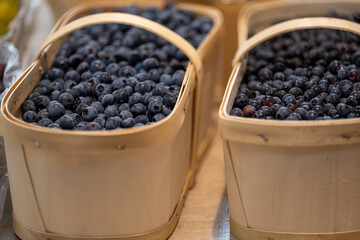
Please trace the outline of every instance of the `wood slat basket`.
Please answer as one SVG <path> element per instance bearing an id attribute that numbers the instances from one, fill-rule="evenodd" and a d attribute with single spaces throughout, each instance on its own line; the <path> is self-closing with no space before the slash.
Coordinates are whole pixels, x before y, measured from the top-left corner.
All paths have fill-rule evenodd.
<path id="1" fill-rule="evenodd" d="M 199 10 L 200 6 L 184 5 L 198 13 L 208 15 L 214 19 L 215 26 L 197 52 L 190 43 L 169 29 L 148 19 L 133 15 L 121 13 L 104 13 L 87 16 L 71 21 L 63 22 L 71 13 L 65 15 L 57 25 L 56 29 L 45 42 L 36 59 L 6 94 L 1 105 L 0 132 L 4 135 L 13 205 L 14 231 L 20 238 L 28 240 L 61 240 L 90 239 L 133 240 L 142 239 L 151 240 L 168 238 L 174 229 L 180 216 L 186 194 L 193 181 L 197 166 L 193 141 L 196 102 L 203 77 L 214 75 L 213 60 L 207 59 L 218 52 L 216 45 L 220 38 L 219 34 L 222 18 L 219 12 L 211 8 Z M 104 23 L 121 23 L 143 28 L 165 39 L 183 51 L 190 61 L 187 68 L 177 104 L 171 114 L 161 121 L 145 127 L 110 131 L 82 132 L 49 129 L 26 123 L 19 119 L 21 115 L 21 104 L 37 85 L 43 72 L 48 70 L 61 44 L 69 33 L 86 26 Z M 124 0 L 116 3 L 126 4 Z M 210 85 L 213 80 L 208 78 Z"/>
<path id="2" fill-rule="evenodd" d="M 224 69 L 223 61 L 224 43 L 224 31 L 223 27 L 224 23 L 223 16 L 220 11 L 210 6 L 188 3 L 178 3 L 180 9 L 190 9 L 200 15 L 209 16 L 213 21 L 213 27 L 206 37 L 200 45 L 197 50 L 202 60 L 202 64 L 205 69 L 203 79 L 199 81 L 195 89 L 196 95 L 194 113 L 194 129 L 193 138 L 195 154 L 196 159 L 195 163 L 198 167 L 200 162 L 216 131 L 217 120 L 214 116 L 213 111 L 219 106 L 219 101 L 215 86 L 222 85 Z M 89 15 L 94 8 L 104 8 L 108 11 L 119 6 L 128 6 L 134 4 L 144 7 L 151 6 L 162 8 L 165 4 L 165 0 L 156 0 L 151 2 L 144 0 L 128 0 L 116 1 L 108 0 L 102 1 L 97 0 L 86 2 L 78 5 L 70 10 L 61 17 L 54 29 L 54 31 L 60 27 L 72 21 L 80 16 Z"/>
<path id="3" fill-rule="evenodd" d="M 360 35 L 360 25 L 349 21 L 332 18 L 303 18 L 287 21 L 264 29 L 242 43 L 242 47 L 238 51 L 234 61 L 235 65 L 220 110 L 220 130 L 223 138 L 227 186 L 230 208 L 230 228 L 233 235 L 242 240 L 356 240 L 360 238 L 360 119 L 350 119 L 326 121 L 287 121 L 254 119 L 235 117 L 229 115 L 246 69 L 246 56 L 249 51 L 259 44 L 280 34 L 301 29 L 324 28 L 335 29 L 347 31 Z"/>
<path id="4" fill-rule="evenodd" d="M 242 9 L 238 17 L 237 27 L 238 31 L 238 44 L 240 47 L 242 43 L 247 40 L 250 34 L 253 34 L 275 23 L 296 18 L 305 17 L 323 17 L 332 12 L 336 12 L 340 14 L 349 15 L 360 9 L 360 1 L 354 0 L 293 0 L 289 1 L 285 0 L 266 0 L 264 1 L 256 1 L 248 2 Z"/>

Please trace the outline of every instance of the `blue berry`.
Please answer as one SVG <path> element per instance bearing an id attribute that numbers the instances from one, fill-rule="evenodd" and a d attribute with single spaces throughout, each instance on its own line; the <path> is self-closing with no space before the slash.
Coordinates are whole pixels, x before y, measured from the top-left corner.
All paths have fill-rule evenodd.
<path id="1" fill-rule="evenodd" d="M 37 124 L 40 126 L 45 127 L 46 127 L 53 123 L 53 121 L 51 119 L 47 118 L 41 118 L 43 119 L 39 120 Z"/>
<path id="2" fill-rule="evenodd" d="M 276 113 L 275 118 L 276 116 L 276 119 L 284 120 L 291 114 L 291 110 L 289 108 L 285 107 L 280 107 Z"/>
<path id="3" fill-rule="evenodd" d="M 74 125 L 75 127 L 75 122 L 73 118 L 68 115 L 63 115 L 59 120 L 59 124 L 62 129 L 73 129 Z"/>
<path id="4" fill-rule="evenodd" d="M 120 112 L 119 116 L 124 120 L 129 118 L 133 118 L 133 114 L 129 111 L 127 110 L 123 110 L 125 111 Z"/>
<path id="5" fill-rule="evenodd" d="M 65 112 L 65 107 L 60 103 L 56 101 L 51 101 L 47 106 L 47 110 L 49 114 L 49 117 L 53 120 L 55 120 L 61 117 Z"/>
<path id="6" fill-rule="evenodd" d="M 116 116 L 115 117 L 111 117 L 106 120 L 105 127 L 107 130 L 116 129 L 120 127 L 121 127 L 122 121 L 120 117 Z"/>
<path id="7" fill-rule="evenodd" d="M 351 106 L 348 105 L 343 103 L 339 103 L 336 107 L 336 109 L 339 115 L 342 117 L 346 118 L 352 111 L 352 110 Z"/>
<path id="8" fill-rule="evenodd" d="M 312 110 L 311 110 L 307 112 L 306 117 L 307 120 L 316 120 L 318 117 L 318 113 L 316 111 Z"/>
<path id="9" fill-rule="evenodd" d="M 133 127 L 136 123 L 134 119 L 132 118 L 128 118 L 122 121 L 122 127 L 125 128 L 129 128 Z"/>
<path id="10" fill-rule="evenodd" d="M 101 130 L 102 128 L 99 123 L 95 122 L 90 122 L 85 125 L 85 130 L 94 131 Z"/>
<path id="11" fill-rule="evenodd" d="M 171 108 L 173 108 L 175 105 L 177 101 L 177 95 L 172 93 L 168 94 L 165 94 L 163 99 L 163 103 L 167 106 Z"/>
<path id="12" fill-rule="evenodd" d="M 145 115 L 146 113 L 146 106 L 144 104 L 140 103 L 138 103 L 134 104 L 131 108 L 131 113 L 132 113 L 136 116 L 141 115 Z M 162 104 L 161 105 L 162 107 Z"/>
<path id="13" fill-rule="evenodd" d="M 165 118 L 165 115 L 161 113 L 158 113 L 154 115 L 152 119 L 153 122 L 158 122 Z"/>
<path id="14" fill-rule="evenodd" d="M 112 94 L 105 94 L 107 95 L 103 95 L 105 96 L 103 97 L 101 102 L 104 107 L 106 107 L 113 104 L 115 99 L 116 102 L 116 98 L 114 93 L 114 95 Z M 117 102 L 119 102 L 118 100 Z"/>
<path id="15" fill-rule="evenodd" d="M 23 116 L 23 120 L 30 123 L 37 122 L 39 119 L 39 117 L 37 113 L 33 111 L 29 111 L 25 112 Z"/>
<path id="16" fill-rule="evenodd" d="M 22 105 L 22 109 L 24 112 L 31 111 L 36 111 L 36 107 L 34 102 L 30 100 L 25 100 L 23 104 Z"/>
<path id="17" fill-rule="evenodd" d="M 239 108 L 235 108 L 237 107 L 233 108 L 230 112 L 230 115 L 235 116 L 239 116 L 239 117 L 243 116 L 243 111 Z"/>
<path id="18" fill-rule="evenodd" d="M 131 93 L 130 93 L 124 88 L 117 90 L 113 92 L 113 95 L 114 101 L 120 104 L 128 102 L 129 98 Z"/>
<path id="19" fill-rule="evenodd" d="M 58 101 L 62 104 L 63 104 L 65 108 L 71 108 L 74 103 L 74 98 L 72 94 L 68 93 L 63 93 L 59 96 Z"/>
<path id="20" fill-rule="evenodd" d="M 93 120 L 97 117 L 98 113 L 96 109 L 96 108 L 89 106 L 82 110 L 82 119 L 85 121 L 91 122 Z"/>
<path id="21" fill-rule="evenodd" d="M 119 115 L 119 111 L 118 107 L 114 105 L 111 105 L 107 107 L 104 112 L 105 118 L 107 119 L 111 117 L 117 116 Z"/>
<path id="22" fill-rule="evenodd" d="M 150 121 L 149 120 L 147 116 L 143 115 L 139 115 L 134 119 L 136 123 L 136 124 L 140 123 L 145 125 L 146 124 Z"/>

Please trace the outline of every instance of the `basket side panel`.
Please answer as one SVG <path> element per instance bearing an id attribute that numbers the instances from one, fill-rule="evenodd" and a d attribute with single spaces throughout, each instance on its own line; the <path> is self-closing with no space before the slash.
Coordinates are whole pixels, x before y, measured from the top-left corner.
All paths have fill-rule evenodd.
<path id="1" fill-rule="evenodd" d="M 201 158 L 205 150 L 213 136 L 216 126 L 216 119 L 214 119 L 214 109 L 218 108 L 219 99 L 216 99 L 216 88 L 222 80 L 223 76 L 223 55 L 222 36 L 219 34 L 208 49 L 203 57 L 203 61 L 204 73 L 202 81 L 203 82 L 196 87 L 197 94 L 196 98 L 198 103 L 199 108 L 196 113 L 198 119 L 196 127 L 197 137 L 197 159 Z"/>
<path id="2" fill-rule="evenodd" d="M 324 16 L 332 12 L 336 12 L 342 14 L 351 14 L 355 12 L 360 6 L 359 2 L 353 1 L 332 1 L 334 0 L 326 1 L 326 0 L 314 2 L 314 1 L 304 3 L 304 1 L 295 1 L 291 2 L 277 1 L 266 3 L 259 3 L 256 8 L 256 10 L 249 15 L 249 18 L 245 19 L 247 23 L 247 34 L 255 33 L 275 23 L 287 20 L 301 17 L 305 17 Z M 247 18 L 246 14 L 243 15 Z"/>
<path id="3" fill-rule="evenodd" d="M 182 127 L 178 134 L 175 138 L 172 144 L 171 160 L 171 164 L 170 185 L 170 199 L 169 218 L 171 217 L 179 201 L 180 195 L 186 179 L 188 172 L 190 168 L 192 139 L 191 137 L 193 126 L 192 120 L 193 114 L 193 99 L 191 96 L 190 101 L 187 109 L 187 113 Z M 196 79 L 192 79 L 193 81 Z"/>
<path id="4" fill-rule="evenodd" d="M 13 216 L 17 219 L 22 219 L 26 226 L 36 229 L 40 230 L 44 230 L 44 226 L 37 204 L 36 196 L 34 195 L 32 183 L 28 172 L 22 145 L 8 139 L 5 139 L 5 148 L 7 159 L 7 164 L 9 175 L 10 185 L 12 197 L 13 211 Z"/>
<path id="5" fill-rule="evenodd" d="M 230 142 L 230 151 L 232 155 L 236 174 L 248 223 L 250 228 L 272 231 L 287 232 L 294 232 L 319 233 L 360 230 L 360 187 L 360 176 L 359 145 L 345 145 L 334 147 L 278 147 L 236 143 L 238 142 Z"/>

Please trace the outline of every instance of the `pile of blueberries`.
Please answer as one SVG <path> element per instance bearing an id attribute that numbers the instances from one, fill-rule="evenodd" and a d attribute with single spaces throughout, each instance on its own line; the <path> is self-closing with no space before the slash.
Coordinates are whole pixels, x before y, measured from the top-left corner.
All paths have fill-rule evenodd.
<path id="1" fill-rule="evenodd" d="M 176 104 L 188 62 L 188 58 L 177 48 L 163 39 L 143 29 L 120 24 L 101 24 L 74 31 L 62 45 L 54 61 L 51 69 L 44 73 L 38 85 L 22 104 L 23 116 L 24 121 L 40 126 L 58 129 L 81 130 L 106 130 L 136 127 L 147 125 L 160 121 L 170 114 Z M 118 12 L 124 12 L 143 16 L 167 26 L 189 41 L 194 47 L 198 47 L 212 27 L 212 20 L 208 17 L 198 16 L 193 11 L 180 9 L 173 5 L 169 5 L 162 9 L 151 7 L 142 9 L 137 6 L 132 6 L 117 9 Z M 94 13 L 102 11 L 97 9 Z"/>
<path id="2" fill-rule="evenodd" d="M 278 36 L 259 45 L 249 53 L 247 69 L 243 81 L 238 90 L 230 115 L 249 118 L 284 120 L 325 120 L 360 117 L 360 36 L 348 32 L 324 29 L 312 29 L 295 31 Z"/>

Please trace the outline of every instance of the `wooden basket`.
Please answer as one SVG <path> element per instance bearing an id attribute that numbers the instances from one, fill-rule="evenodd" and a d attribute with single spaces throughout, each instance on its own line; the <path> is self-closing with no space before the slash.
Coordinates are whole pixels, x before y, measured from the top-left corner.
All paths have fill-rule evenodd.
<path id="1" fill-rule="evenodd" d="M 34 62 L 10 89 L 1 103 L 0 132 L 4 134 L 14 213 L 14 231 L 20 238 L 28 240 L 63 240 L 90 239 L 131 240 L 144 239 L 148 240 L 165 239 L 169 236 L 175 227 L 180 215 L 184 199 L 196 169 L 191 161 L 194 99 L 196 82 L 201 82 L 203 68 L 199 54 L 187 41 L 166 27 L 141 17 L 122 13 L 102 13 L 84 17 L 62 26 L 47 39 Z M 136 26 L 152 32 L 173 44 L 183 51 L 190 59 L 176 106 L 170 115 L 161 121 L 145 127 L 107 131 L 84 132 L 57 130 L 41 127 L 26 123 L 19 119 L 22 103 L 40 80 L 43 72 L 48 70 L 61 44 L 68 34 L 75 30 L 86 26 L 105 23 L 120 23 Z"/>
<path id="2" fill-rule="evenodd" d="M 250 240 L 360 240 L 360 119 L 350 119 L 326 121 L 288 121 L 252 119 L 235 117 L 229 115 L 240 84 L 246 69 L 246 54 L 260 43 L 280 34 L 300 29 L 321 28 L 339 29 L 355 33 L 360 35 L 360 25 L 349 21 L 330 18 L 303 18 L 284 22 L 267 28 L 245 41 L 237 53 L 234 61 L 235 65 L 220 110 L 220 129 L 224 142 L 226 176 L 230 209 L 230 223 L 231 233 L 239 239 Z"/>
<path id="3" fill-rule="evenodd" d="M 247 40 L 249 34 L 253 34 L 275 23 L 296 18 L 305 17 L 323 17 L 331 11 L 335 11 L 340 14 L 349 15 L 360 9 L 360 1 L 356 0 L 290 0 L 292 1 L 284 0 L 268 0 L 264 1 L 255 1 L 245 4 L 238 18 L 238 44 L 240 47 L 242 43 Z"/>
<path id="4" fill-rule="evenodd" d="M 196 95 L 194 113 L 194 133 L 193 138 L 196 162 L 197 167 L 199 165 L 202 158 L 213 137 L 216 130 L 217 121 L 214 117 L 213 111 L 221 99 L 216 99 L 216 90 L 215 86 L 222 84 L 223 74 L 223 43 L 224 35 L 223 22 L 224 22 L 222 14 L 214 8 L 209 6 L 203 5 L 184 3 L 178 3 L 180 9 L 190 9 L 200 15 L 209 16 L 213 21 L 213 27 L 201 44 L 197 50 L 202 60 L 204 71 L 203 79 L 198 82 L 196 89 Z M 95 7 L 102 7 L 108 10 L 120 6 L 124 6 L 134 4 L 145 7 L 150 5 L 162 8 L 166 4 L 164 0 L 149 1 L 141 0 L 120 0 L 122 1 L 104 0 L 102 1 L 96 0 L 86 2 L 78 5 L 67 12 L 59 20 L 53 31 L 55 31 L 65 24 L 69 23 L 80 16 L 88 15 Z"/>

